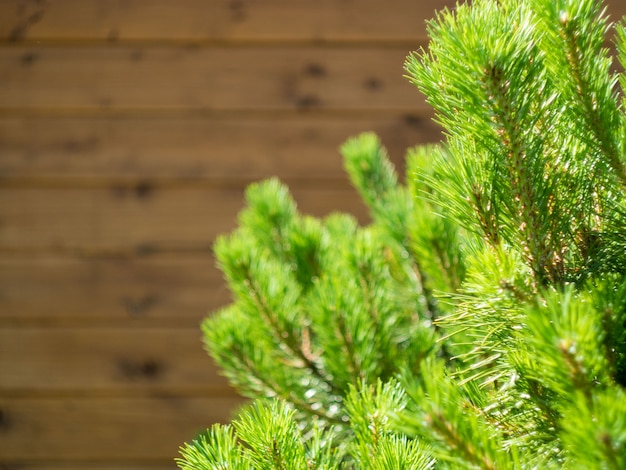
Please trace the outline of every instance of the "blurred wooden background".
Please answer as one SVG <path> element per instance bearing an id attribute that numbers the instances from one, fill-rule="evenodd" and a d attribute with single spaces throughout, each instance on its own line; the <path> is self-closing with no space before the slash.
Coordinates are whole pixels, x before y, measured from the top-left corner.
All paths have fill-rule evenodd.
<path id="1" fill-rule="evenodd" d="M 23 470 L 118 470 L 171 469 L 180 445 L 214 422 L 227 421 L 239 401 L 203 350 L 198 325 L 204 315 L 228 302 L 228 293 L 209 251 L 215 235 L 234 228 L 246 183 L 275 175 L 289 183 L 302 211 L 322 216 L 333 210 L 351 211 L 367 221 L 365 210 L 346 181 L 336 148 L 349 136 L 369 129 L 378 132 L 399 165 L 406 147 L 440 138 L 421 95 L 403 78 L 403 60 L 410 51 L 426 44 L 425 21 L 435 10 L 455 3 L 447 0 L 45 0 L 0 0 L 0 469 Z M 613 13 L 626 12 L 626 1 L 614 1 Z"/>

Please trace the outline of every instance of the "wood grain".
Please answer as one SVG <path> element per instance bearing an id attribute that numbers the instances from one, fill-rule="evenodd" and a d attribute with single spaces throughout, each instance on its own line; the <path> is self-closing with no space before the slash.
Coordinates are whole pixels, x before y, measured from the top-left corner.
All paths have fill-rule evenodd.
<path id="1" fill-rule="evenodd" d="M 0 117 L 0 178 L 131 178 L 236 179 L 250 181 L 273 175 L 285 179 L 305 179 L 346 178 L 338 148 L 348 138 L 365 131 L 375 131 L 387 147 L 392 159 L 400 168 L 407 148 L 420 143 L 435 141 L 440 138 L 440 131 L 428 115 L 417 114 L 364 116 L 352 114 L 346 116 L 291 113 L 272 117 L 243 115 L 195 116 L 184 115 L 106 116 L 38 116 Z"/>
<path id="2" fill-rule="evenodd" d="M 215 422 L 228 422 L 240 403 L 203 349 L 199 324 L 203 317 L 230 301 L 229 293 L 210 251 L 215 237 L 234 228 L 247 182 L 275 175 L 288 182 L 302 212 L 320 216 L 337 210 L 355 213 L 363 224 L 368 220 L 367 211 L 347 181 L 337 148 L 346 138 L 366 130 L 377 131 L 399 168 L 407 146 L 440 140 L 440 132 L 422 95 L 403 77 L 406 54 L 427 45 L 425 22 L 438 9 L 456 4 L 455 0 L 261 0 L 1 0 L 0 7 L 0 465 L 3 470 L 173 470 L 179 446 Z M 614 20 L 626 13 L 626 0 L 613 0 L 606 3 Z"/>
<path id="3" fill-rule="evenodd" d="M 357 3 L 338 0 L 266 0 L 262 2 L 238 0 L 222 1 L 186 0 L 173 2 L 166 0 L 133 0 L 121 2 L 90 0 L 50 0 L 46 2 L 25 2 L 17 0 L 3 0 L 0 4 L 0 37 L 6 40 L 107 40 L 111 41 L 168 39 L 173 40 L 253 40 L 257 41 L 316 40 L 320 41 L 349 40 L 403 41 L 420 39 L 425 36 L 425 18 L 431 18 L 435 9 L 455 5 L 452 0 L 390 0 L 383 7 L 378 0 L 361 0 Z"/>
<path id="4" fill-rule="evenodd" d="M 104 462 L 100 460 L 79 461 L 56 463 L 47 463 L 27 461 L 7 462 L 0 461 L 2 470 L 83 470 L 87 469 L 94 470 L 180 470 L 171 457 L 157 460 L 153 459 L 145 461 L 112 461 Z"/>
<path id="5" fill-rule="evenodd" d="M 17 256 L 3 255 L 0 259 L 0 325 L 48 326 L 61 325 L 93 326 L 122 325 L 139 327 L 168 326 L 197 328 L 201 320 L 209 313 L 230 302 L 230 294 L 211 254 L 205 253 L 159 255 L 153 256 L 109 257 Z"/>
<path id="6" fill-rule="evenodd" d="M 228 422 L 242 400 L 236 397 L 183 397 L 156 393 L 151 397 L 126 397 L 10 398 L 0 398 L 0 462 L 21 460 L 50 463 L 61 458 L 65 461 L 98 459 L 111 461 L 127 459 L 172 459 L 178 455 L 178 448 L 184 442 L 192 439 L 214 422 Z"/>
<path id="7" fill-rule="evenodd" d="M 141 109 L 146 110 L 192 109 L 199 110 L 307 110 L 311 109 L 346 110 L 394 110 L 409 112 L 428 109 L 422 97 L 403 75 L 403 64 L 408 53 L 420 45 L 413 46 L 326 47 L 254 46 L 229 47 L 129 46 L 56 47 L 22 46 L 0 48 L 0 75 L 4 78 L 0 92 L 0 111 L 49 109 L 80 110 L 90 109 L 109 110 Z"/>
<path id="8" fill-rule="evenodd" d="M 112 461 L 104 462 L 100 460 L 79 461 L 56 463 L 47 463 L 27 461 L 9 462 L 0 462 L 2 470 L 83 470 L 87 469 L 94 470 L 180 470 L 171 457 L 157 460 L 152 459 L 145 461 Z"/>
<path id="9" fill-rule="evenodd" d="M 67 328 L 11 328 L 3 327 L 0 331 L 0 388 L 5 393 L 28 393 L 115 395 L 134 393 L 150 394 L 159 393 L 230 395 L 234 394 L 203 348 L 202 335 L 199 328 Z"/>
<path id="10" fill-rule="evenodd" d="M 236 214 L 243 206 L 243 188 L 185 187 L 180 188 L 156 187 L 142 183 L 131 186 L 119 185 L 106 188 L 0 188 L 0 250 L 18 252 L 49 250 L 69 252 L 102 251 L 118 252 L 125 251 L 141 252 L 167 250 L 196 250 L 208 252 L 216 235 L 232 230 L 236 225 Z M 347 186 L 338 188 L 295 188 L 293 195 L 303 213 L 322 216 L 334 211 L 355 212 L 363 222 L 367 219 L 366 211 L 355 191 Z"/>

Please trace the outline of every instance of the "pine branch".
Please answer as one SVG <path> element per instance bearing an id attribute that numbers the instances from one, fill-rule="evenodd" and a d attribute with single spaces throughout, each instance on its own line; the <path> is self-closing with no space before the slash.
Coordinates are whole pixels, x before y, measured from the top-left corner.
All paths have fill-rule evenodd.
<path id="1" fill-rule="evenodd" d="M 611 60 L 604 45 L 609 25 L 601 3 L 593 0 L 561 0 L 550 2 L 533 0 L 533 4 L 538 14 L 540 28 L 547 34 L 542 37 L 547 60 L 558 87 L 563 90 L 562 95 L 571 111 L 570 115 L 574 117 L 584 131 L 576 135 L 592 148 L 597 149 L 613 170 L 622 185 L 626 185 L 626 168 L 623 161 L 622 150 L 619 137 L 622 132 L 622 125 L 615 87 L 617 76 L 611 72 Z"/>
<path id="2" fill-rule="evenodd" d="M 445 131 L 445 143 L 411 150 L 406 185 L 401 184 L 379 140 L 372 134 L 359 135 L 341 147 L 350 178 L 371 211 L 373 224 L 363 228 L 345 213 L 322 220 L 300 215 L 286 187 L 275 179 L 250 186 L 236 232 L 217 241 L 216 254 L 234 298 L 233 304 L 204 322 L 203 330 L 208 349 L 231 382 L 255 401 L 230 427 L 215 427 L 181 450 L 180 468 L 379 470 L 393 468 L 418 470 L 434 468 L 625 468 L 626 464 L 626 185 L 624 156 L 626 120 L 615 86 L 618 76 L 610 71 L 611 60 L 603 45 L 610 27 L 600 3 L 589 0 L 476 0 L 442 12 L 429 24 L 430 48 L 408 57 L 405 70 L 426 95 Z M 618 28 L 620 60 L 626 64 L 626 25 Z"/>
<path id="3" fill-rule="evenodd" d="M 352 183 L 368 206 L 374 220 L 385 228 L 394 240 L 400 245 L 408 256 L 411 252 L 411 243 L 409 227 L 415 212 L 413 201 L 403 187 L 399 186 L 396 172 L 379 140 L 374 134 L 364 133 L 357 137 L 350 139 L 341 147 L 345 167 Z M 439 316 L 436 300 L 428 282 L 428 275 L 422 268 L 418 259 L 412 256 L 412 272 L 416 290 L 425 315 L 432 320 Z"/>

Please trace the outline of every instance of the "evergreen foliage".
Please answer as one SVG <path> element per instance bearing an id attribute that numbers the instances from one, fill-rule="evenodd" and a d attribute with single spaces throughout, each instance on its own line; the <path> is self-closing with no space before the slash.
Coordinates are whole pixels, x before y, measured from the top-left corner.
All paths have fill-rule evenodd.
<path id="1" fill-rule="evenodd" d="M 376 136 L 367 133 L 347 141 L 341 148 L 348 176 L 371 211 L 372 224 L 362 227 L 346 213 L 319 219 L 300 214 L 287 188 L 275 179 L 249 186 L 237 230 L 217 240 L 214 252 L 233 294 L 233 303 L 208 318 L 202 325 L 208 351 L 235 387 L 252 401 L 230 425 L 217 425 L 181 449 L 180 469 L 561 469 L 625 469 L 626 465 L 626 123 L 622 94 L 626 75 L 615 71 L 606 41 L 614 37 L 619 62 L 626 67 L 626 24 L 610 24 L 600 2 L 589 0 L 476 0 L 439 13 L 429 24 L 430 50 L 411 53 L 406 62 L 407 77 L 425 94 L 445 132 L 445 143 L 409 150 L 403 185 Z"/>

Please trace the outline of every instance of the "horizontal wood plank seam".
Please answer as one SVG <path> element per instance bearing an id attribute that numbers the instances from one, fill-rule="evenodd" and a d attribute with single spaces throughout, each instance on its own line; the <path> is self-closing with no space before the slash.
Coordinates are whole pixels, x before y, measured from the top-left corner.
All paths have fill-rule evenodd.
<path id="1" fill-rule="evenodd" d="M 20 460 L 8 459 L 2 459 L 0 463 L 2 470 L 83 470 L 87 469 L 94 470 L 174 470 L 178 469 L 174 463 L 175 454 L 171 459 L 165 459 L 161 458 L 153 459 L 138 458 L 134 459 L 125 458 L 121 459 L 112 458 L 98 459 L 77 459 L 69 460 L 64 458 L 56 459 L 47 459 L 44 463 L 40 460 L 18 459 Z"/>
<path id="2" fill-rule="evenodd" d="M 345 108 L 309 108 L 305 109 L 285 108 L 260 109 L 256 108 L 218 109 L 205 108 L 167 107 L 159 107 L 149 108 L 145 107 L 111 108 L 83 107 L 78 108 L 66 107 L 62 108 L 50 107 L 29 108 L 13 107 L 0 107 L 0 118 L 31 117 L 49 117 L 70 118 L 74 117 L 95 118 L 127 118 L 160 119 L 179 118 L 240 119 L 244 120 L 263 119 L 277 119 L 296 118 L 304 116 L 317 119 L 352 119 L 357 121 L 378 118 L 405 118 L 431 120 L 435 115 L 429 106 L 424 108 L 418 108 L 406 111 L 391 107 L 387 108 L 365 108 L 361 109 Z"/>
<path id="3" fill-rule="evenodd" d="M 428 42 L 428 37 L 420 36 L 391 39 L 366 37 L 358 38 L 338 38 L 324 39 L 312 38 L 304 39 L 282 38 L 230 39 L 162 38 L 140 39 L 100 39 L 78 38 L 64 39 L 54 38 L 28 39 L 13 40 L 9 39 L 0 39 L 0 48 L 25 47 L 98 47 L 103 46 L 112 47 L 180 47 L 205 48 L 218 47 L 222 48 L 255 47 L 270 48 L 277 47 L 294 48 L 305 47 L 328 48 L 368 48 L 375 47 L 386 48 L 407 47 L 416 48 L 425 46 Z"/>
<path id="4" fill-rule="evenodd" d="M 132 390 L 124 387 L 119 390 L 99 390 L 95 388 L 86 389 L 82 388 L 71 388 L 48 390 L 42 390 L 27 388 L 0 389 L 0 399 L 4 400 L 19 399 L 76 399 L 81 400 L 115 398 L 142 398 L 146 397 L 153 398 L 242 398 L 231 388 L 227 386 L 196 386 L 169 386 L 147 385 L 141 389 Z"/>
<path id="5" fill-rule="evenodd" d="M 59 189 L 107 189 L 111 188 L 132 190 L 136 185 L 150 183 L 150 191 L 167 190 L 230 190 L 243 191 L 249 184 L 271 178 L 273 176 L 269 174 L 265 177 L 254 178 L 234 176 L 230 178 L 220 177 L 177 178 L 158 176 L 144 177 L 140 176 L 118 177 L 79 176 L 73 177 L 51 176 L 41 177 L 35 176 L 21 177 L 4 177 L 0 175 L 0 189 Z M 347 175 L 343 177 L 321 177 L 317 178 L 295 177 L 287 177 L 279 179 L 288 186 L 309 191 L 320 189 L 352 190 Z"/>
<path id="6" fill-rule="evenodd" d="M 303 109 L 282 107 L 278 108 L 242 108 L 216 109 L 198 107 L 194 108 L 184 107 L 120 107 L 104 109 L 93 106 L 87 107 L 43 107 L 31 108 L 9 107 L 0 107 L 0 118 L 7 117 L 92 117 L 96 118 L 107 117 L 117 118 L 138 117 L 153 119 L 179 117 L 233 118 L 238 117 L 242 119 L 263 118 L 268 119 L 304 116 L 324 118 L 348 118 L 357 120 L 380 117 L 389 117 L 400 116 L 430 119 L 435 115 L 428 104 L 417 108 L 405 109 L 392 107 L 380 108 L 309 108 Z M 415 93 L 419 93 L 416 88 Z"/>
<path id="7" fill-rule="evenodd" d="M 142 331 L 146 328 L 154 327 L 171 329 L 195 327 L 200 332 L 200 321 L 193 318 L 186 317 L 156 318 L 143 319 L 123 318 L 108 318 L 104 317 L 96 318 L 72 317 L 46 318 L 40 317 L 22 318 L 18 315 L 13 317 L 0 318 L 0 328 L 17 328 L 21 329 L 34 328 L 98 328 L 124 328 L 130 330 Z M 208 316 L 209 313 L 207 309 L 200 310 L 200 315 Z"/>
<path id="8" fill-rule="evenodd" d="M 122 258 L 150 256 L 161 254 L 171 255 L 172 254 L 197 254 L 201 255 L 211 252 L 212 248 L 212 241 L 208 239 L 207 243 L 199 243 L 180 245 L 152 245 L 149 247 L 127 245 L 99 247 L 82 246 L 62 247 L 40 246 L 14 247 L 0 247 L 0 257 L 15 255 L 22 256 L 26 255 L 34 257 L 43 257 L 52 255 L 57 256 L 103 257 L 110 258 Z M 234 221 L 237 214 L 233 214 Z"/>

